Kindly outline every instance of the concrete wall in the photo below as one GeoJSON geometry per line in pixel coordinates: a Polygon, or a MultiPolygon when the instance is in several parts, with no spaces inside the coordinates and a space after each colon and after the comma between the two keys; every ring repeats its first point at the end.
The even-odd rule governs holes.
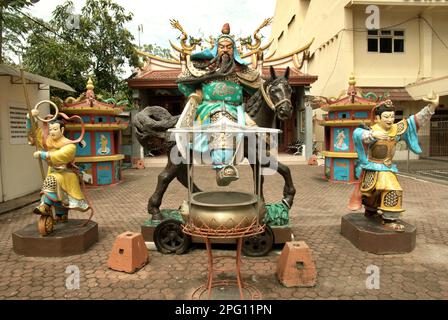
{"type": "Polygon", "coordinates": [[[306,73],[319,76],[318,80],[312,85],[311,94],[331,96],[338,95],[340,90],[345,88],[349,76],[353,69],[353,42],[350,34],[341,30],[352,28],[353,21],[351,17],[351,10],[345,8],[347,1],[310,0],[279,0],[276,7],[271,38],[275,40],[271,48],[271,53],[275,50],[273,58],[281,56],[297,49],[304,45],[314,38],[314,41],[310,48],[312,56],[306,73]],[[288,25],[294,15],[294,22],[288,25]],[[278,39],[282,31],[284,36],[278,39]],[[339,88],[333,92],[331,88],[339,88]]]}
{"type": "MultiPolygon", "coordinates": [[[[9,76],[2,76],[0,79],[0,165],[2,192],[0,201],[7,201],[36,191],[40,189],[42,181],[38,161],[33,158],[34,147],[24,144],[18,145],[10,144],[9,123],[9,106],[23,107],[26,108],[26,104],[22,84],[11,84],[9,76]]],[[[38,90],[37,85],[28,85],[28,91],[32,107],[38,102],[42,100],[49,99],[49,90],[38,90]]]]}
{"type": "MultiPolygon", "coordinates": [[[[447,49],[436,36],[437,35],[433,35],[432,40],[432,73],[434,77],[446,76],[448,73],[448,60],[447,49]]],[[[432,25],[437,32],[441,39],[446,43],[448,38],[448,11],[432,11],[432,25]]]]}
{"type": "MultiPolygon", "coordinates": [[[[367,32],[356,32],[352,33],[354,44],[354,70],[358,84],[362,86],[379,86],[388,87],[390,86],[403,87],[408,84],[416,81],[419,74],[423,67],[420,63],[421,56],[419,35],[420,23],[418,19],[415,19],[390,29],[393,30],[403,30],[405,35],[405,49],[403,53],[376,53],[368,52],[367,47],[367,32]]],[[[420,8],[400,8],[386,9],[380,8],[381,27],[386,27],[399,24],[411,18],[415,18],[420,11],[420,8]]],[[[353,12],[354,22],[355,29],[365,29],[365,21],[367,16],[364,11],[365,7],[356,7],[353,12]]]]}

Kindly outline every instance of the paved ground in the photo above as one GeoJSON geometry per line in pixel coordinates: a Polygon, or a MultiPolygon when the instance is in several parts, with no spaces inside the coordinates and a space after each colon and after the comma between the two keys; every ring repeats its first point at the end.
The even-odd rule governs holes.
{"type": "Polygon", "coordinates": [[[21,208],[31,203],[38,201],[40,198],[39,192],[36,192],[29,194],[19,198],[14,199],[9,201],[3,202],[0,203],[0,214],[1,214],[21,208]]]}
{"type": "MultiPolygon", "coordinates": [[[[279,250],[271,252],[268,256],[261,258],[243,258],[242,273],[247,282],[261,290],[264,299],[448,299],[448,186],[401,177],[402,186],[405,190],[404,205],[406,209],[405,220],[417,226],[417,248],[411,254],[379,256],[359,251],[347,240],[340,235],[340,218],[347,213],[346,205],[353,186],[326,183],[322,178],[324,168],[302,165],[290,166],[297,189],[297,195],[291,213],[291,219],[296,240],[304,240],[312,248],[318,272],[318,282],[315,288],[285,288],[276,280],[275,271],[279,250]],[[380,290],[367,289],[365,284],[367,276],[366,269],[370,264],[380,267],[380,290]]],[[[203,284],[206,278],[206,252],[201,248],[197,248],[184,255],[164,255],[150,250],[150,263],[134,275],[114,271],[107,269],[107,259],[116,235],[126,231],[139,231],[142,223],[147,217],[145,210],[147,200],[155,185],[160,168],[150,168],[143,170],[127,170],[123,173],[126,181],[110,189],[90,190],[97,212],[94,218],[100,225],[100,241],[84,255],[61,258],[30,258],[16,255],[12,249],[11,233],[30,223],[35,223],[36,217],[30,213],[31,206],[0,215],[0,299],[189,299],[194,289],[203,284]],[[68,276],[65,272],[68,265],[77,265],[81,273],[80,290],[67,290],[65,284],[68,276]]],[[[163,206],[176,208],[186,196],[186,191],[177,181],[169,187],[163,206]]],[[[265,195],[268,201],[277,201],[281,198],[282,181],[280,175],[266,177],[265,195]]],[[[197,176],[200,187],[211,189],[213,184],[208,171],[201,168],[197,176]]],[[[249,183],[249,170],[242,168],[240,181],[233,185],[233,189],[247,190],[249,183]]],[[[236,292],[228,292],[227,296],[222,293],[221,297],[232,299],[237,297],[236,292]]]]}
{"type": "Polygon", "coordinates": [[[448,183],[448,160],[440,158],[436,159],[428,159],[411,160],[407,164],[407,161],[396,161],[399,171],[405,174],[409,174],[417,176],[421,176],[423,178],[431,180],[429,181],[437,180],[442,183],[448,183]]]}

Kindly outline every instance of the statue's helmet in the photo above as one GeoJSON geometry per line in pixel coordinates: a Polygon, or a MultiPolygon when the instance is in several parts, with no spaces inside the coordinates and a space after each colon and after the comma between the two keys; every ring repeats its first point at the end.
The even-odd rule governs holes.
{"type": "Polygon", "coordinates": [[[229,23],[225,23],[222,28],[221,33],[216,39],[214,43],[214,47],[210,50],[211,49],[206,49],[203,51],[196,53],[192,55],[192,59],[211,59],[217,56],[218,50],[218,46],[219,42],[226,40],[231,42],[233,45],[233,57],[238,64],[246,65],[247,63],[241,58],[237,49],[236,43],[234,37],[230,33],[230,27],[229,23]]]}
{"type": "Polygon", "coordinates": [[[229,23],[225,23],[222,28],[221,33],[217,40],[218,43],[224,41],[231,41],[233,44],[235,48],[236,45],[235,41],[233,38],[230,34],[230,27],[229,23]]]}
{"type": "Polygon", "coordinates": [[[230,34],[230,27],[229,23],[225,23],[222,28],[222,34],[226,34],[226,35],[230,34]]]}

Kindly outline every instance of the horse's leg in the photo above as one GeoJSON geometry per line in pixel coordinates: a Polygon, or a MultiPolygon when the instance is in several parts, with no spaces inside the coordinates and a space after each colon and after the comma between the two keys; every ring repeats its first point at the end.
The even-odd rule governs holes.
{"type": "MultiPolygon", "coordinates": [[[[179,166],[179,170],[177,172],[177,179],[184,187],[188,189],[188,182],[187,167],[184,163],[179,166]]],[[[195,183],[193,183],[193,193],[201,192],[202,190],[197,187],[195,183]]]]}
{"type": "Polygon", "coordinates": [[[289,167],[284,164],[280,162],[278,162],[278,171],[280,175],[284,178],[285,183],[283,191],[283,197],[282,201],[286,204],[291,208],[292,207],[294,198],[296,191],[291,174],[289,167]]]}
{"type": "MultiPolygon", "coordinates": [[[[264,182],[264,177],[262,174],[260,177],[261,181],[260,182],[260,194],[262,202],[264,202],[263,186],[264,182]]],[[[255,164],[251,164],[252,171],[255,176],[254,182],[255,180],[255,186],[254,186],[256,189],[258,182],[258,178],[256,170],[256,168],[255,164]]]]}
{"type": "Polygon", "coordinates": [[[148,201],[148,213],[152,215],[152,220],[162,220],[163,218],[160,212],[160,207],[163,197],[163,196],[167,189],[169,185],[176,176],[179,169],[179,165],[176,165],[171,162],[170,157],[168,157],[168,162],[166,166],[163,171],[159,174],[156,189],[148,201]]]}
{"type": "MultiPolygon", "coordinates": [[[[283,191],[283,197],[282,202],[286,204],[290,208],[292,207],[294,198],[296,192],[289,167],[284,164],[280,162],[277,162],[277,170],[284,179],[285,183],[283,191]]],[[[263,191],[264,176],[261,174],[261,191],[260,189],[262,199],[264,200],[263,191]]],[[[246,140],[245,145],[245,157],[248,158],[248,154],[249,146],[246,140]]],[[[252,170],[255,175],[255,165],[251,163],[252,170]]],[[[263,167],[269,167],[269,163],[261,165],[263,167]]],[[[258,148],[254,149],[257,150],[258,148]]]]}
{"type": "MultiPolygon", "coordinates": [[[[249,160],[249,162],[254,160],[254,156],[256,156],[257,152],[258,152],[256,146],[254,149],[254,146],[250,145],[248,139],[244,138],[244,158],[249,160]],[[249,158],[249,152],[253,153],[254,151],[256,155],[252,154],[251,154],[249,158]]],[[[258,176],[256,170],[257,167],[255,163],[250,163],[253,175],[253,180],[255,184],[254,189],[255,191],[258,184],[258,176]]],[[[262,202],[264,202],[263,187],[264,180],[264,176],[262,174],[261,176],[260,191],[260,195],[262,202]]]]}
{"type": "MultiPolygon", "coordinates": [[[[278,162],[278,172],[284,179],[285,183],[283,191],[283,197],[282,202],[285,203],[290,209],[292,206],[296,191],[292,178],[291,173],[289,167],[280,162],[278,162]]],[[[264,199],[263,193],[263,189],[264,177],[265,176],[261,175],[261,190],[262,199],[264,199]]],[[[269,164],[264,164],[266,165],[262,165],[262,167],[269,167],[269,164]]],[[[253,168],[253,172],[255,170],[254,166],[253,168]]]]}

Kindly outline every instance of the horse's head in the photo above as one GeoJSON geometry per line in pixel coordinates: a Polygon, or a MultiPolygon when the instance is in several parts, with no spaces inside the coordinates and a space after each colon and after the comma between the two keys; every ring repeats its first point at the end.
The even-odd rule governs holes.
{"type": "Polygon", "coordinates": [[[277,76],[273,67],[271,65],[270,70],[270,77],[262,86],[262,90],[263,96],[268,106],[272,109],[279,120],[284,121],[288,119],[292,116],[293,108],[291,100],[292,89],[288,82],[289,74],[290,70],[288,66],[285,73],[283,76],[277,76]]]}

